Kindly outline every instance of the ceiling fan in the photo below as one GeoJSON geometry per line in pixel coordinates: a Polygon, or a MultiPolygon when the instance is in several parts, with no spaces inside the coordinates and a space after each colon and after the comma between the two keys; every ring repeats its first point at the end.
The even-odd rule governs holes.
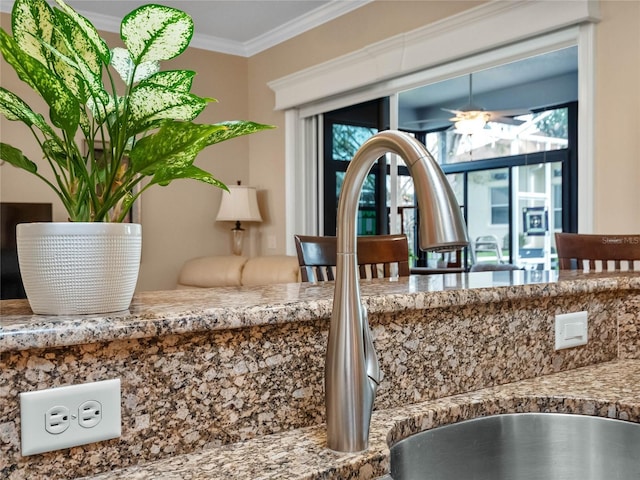
{"type": "MultiPolygon", "coordinates": [[[[483,129],[487,122],[495,122],[513,125],[520,125],[525,122],[512,117],[532,113],[527,109],[501,110],[486,110],[480,106],[473,103],[473,74],[469,74],[469,84],[468,103],[459,109],[453,109],[441,108],[441,110],[454,114],[455,116],[447,119],[454,124],[456,129],[462,133],[473,133],[483,129]]],[[[425,123],[424,119],[407,123],[425,123]]]]}
{"type": "Polygon", "coordinates": [[[453,122],[458,130],[465,131],[476,131],[482,129],[488,121],[515,125],[519,125],[525,122],[512,117],[526,114],[531,112],[525,109],[488,111],[473,103],[473,74],[469,73],[469,100],[468,104],[458,110],[454,110],[443,108],[442,110],[455,114],[456,115],[448,120],[453,122]]]}

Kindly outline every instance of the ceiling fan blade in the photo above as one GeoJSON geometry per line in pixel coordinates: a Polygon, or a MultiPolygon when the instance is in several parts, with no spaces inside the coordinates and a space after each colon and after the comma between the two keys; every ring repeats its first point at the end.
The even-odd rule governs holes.
{"type": "Polygon", "coordinates": [[[519,126],[526,122],[525,121],[516,119],[511,117],[497,116],[491,116],[490,120],[488,121],[492,122],[506,124],[508,125],[519,126]]]}
{"type": "Polygon", "coordinates": [[[512,117],[530,114],[533,113],[527,109],[511,109],[509,110],[494,110],[490,111],[493,116],[500,117],[512,117]]]}

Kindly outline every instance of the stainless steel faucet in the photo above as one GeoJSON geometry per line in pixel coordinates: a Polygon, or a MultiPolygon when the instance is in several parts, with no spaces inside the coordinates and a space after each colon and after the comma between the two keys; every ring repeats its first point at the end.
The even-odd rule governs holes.
{"type": "Polygon", "coordinates": [[[337,268],[333,307],[325,365],[325,395],[328,449],[341,452],[357,452],[367,449],[370,422],[376,390],[382,379],[382,375],[374,348],[366,312],[361,302],[356,248],[357,242],[356,221],[359,199],[364,181],[375,161],[386,153],[394,153],[403,159],[412,177],[420,211],[420,248],[426,250],[451,251],[468,245],[465,223],[454,194],[440,167],[423,145],[409,135],[396,131],[383,131],[373,136],[362,145],[347,168],[339,199],[337,221],[337,268]]]}

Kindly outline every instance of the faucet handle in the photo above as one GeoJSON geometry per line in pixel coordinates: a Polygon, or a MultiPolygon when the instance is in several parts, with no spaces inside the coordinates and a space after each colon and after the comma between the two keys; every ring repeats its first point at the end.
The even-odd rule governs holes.
{"type": "Polygon", "coordinates": [[[364,352],[366,367],[366,373],[370,380],[375,383],[374,388],[378,386],[382,381],[384,377],[384,374],[380,368],[377,356],[373,343],[371,331],[368,321],[368,314],[365,306],[361,304],[361,311],[363,331],[364,347],[364,352]]]}

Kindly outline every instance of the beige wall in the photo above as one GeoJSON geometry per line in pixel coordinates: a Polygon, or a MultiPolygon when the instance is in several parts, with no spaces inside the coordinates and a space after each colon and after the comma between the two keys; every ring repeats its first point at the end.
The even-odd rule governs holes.
{"type": "Polygon", "coordinates": [[[594,224],[597,233],[640,233],[640,16],[640,1],[616,1],[606,0],[601,3],[602,20],[597,27],[596,56],[595,187],[593,194],[595,203],[594,224]]]}
{"type": "MultiPolygon", "coordinates": [[[[284,114],[274,111],[274,93],[267,87],[267,82],[364,47],[368,44],[413,29],[472,7],[483,2],[464,2],[384,0],[374,2],[248,59],[194,49],[165,67],[190,68],[199,72],[193,87],[197,94],[217,97],[221,102],[210,106],[198,120],[210,122],[242,117],[276,125],[277,129],[215,146],[200,155],[196,164],[217,174],[221,180],[230,183],[241,180],[258,188],[264,223],[248,227],[251,237],[244,249],[253,256],[285,253],[285,209],[296,207],[286,203],[284,192],[284,114]],[[274,240],[276,248],[267,248],[274,240]]],[[[637,113],[640,109],[640,9],[640,2],[604,0],[601,5],[602,21],[596,26],[596,76],[595,189],[592,193],[595,204],[594,228],[596,232],[640,233],[640,124],[637,113]]],[[[168,187],[149,190],[143,200],[142,219],[144,234],[143,259],[139,290],[172,289],[182,262],[194,256],[229,253],[228,225],[213,225],[221,191],[193,181],[177,181],[168,187]]],[[[1,200],[8,201],[55,201],[34,179],[10,167],[4,165],[0,170],[1,200]]],[[[20,86],[11,71],[2,65],[1,77],[2,85],[21,94],[29,90],[20,86]]],[[[2,139],[20,136],[17,126],[2,120],[2,139]]],[[[64,220],[64,214],[59,207],[55,210],[56,220],[64,220]]],[[[8,17],[2,14],[3,27],[7,29],[8,17]]]]}

